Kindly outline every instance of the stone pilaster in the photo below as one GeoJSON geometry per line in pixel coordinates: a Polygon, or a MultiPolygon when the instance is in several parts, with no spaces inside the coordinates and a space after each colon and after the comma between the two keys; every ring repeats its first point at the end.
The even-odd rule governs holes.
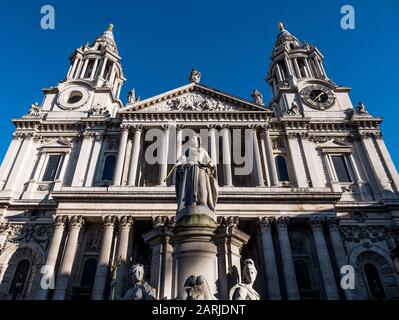
{"type": "Polygon", "coordinates": [[[228,217],[219,217],[218,222],[219,226],[216,233],[215,239],[215,243],[217,247],[218,269],[218,277],[219,281],[218,286],[219,299],[229,299],[229,292],[234,284],[234,279],[239,281],[241,274],[241,255],[240,253],[242,248],[249,240],[250,236],[238,229],[239,221],[238,217],[230,216],[228,217]]]}
{"type": "Polygon", "coordinates": [[[172,299],[172,284],[173,256],[172,258],[173,248],[170,241],[173,234],[174,217],[161,216],[153,217],[153,229],[143,235],[144,240],[150,245],[152,251],[151,262],[151,273],[150,284],[157,289],[157,298],[161,299],[165,298],[172,299]]]}

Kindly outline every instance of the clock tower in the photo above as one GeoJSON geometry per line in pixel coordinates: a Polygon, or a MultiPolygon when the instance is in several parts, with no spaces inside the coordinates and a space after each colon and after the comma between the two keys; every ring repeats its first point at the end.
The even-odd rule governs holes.
{"type": "Polygon", "coordinates": [[[70,66],[66,78],[56,86],[44,89],[45,96],[41,111],[47,113],[46,119],[78,119],[93,115],[98,115],[115,116],[116,110],[123,107],[122,103],[119,97],[122,85],[126,80],[123,74],[122,67],[120,63],[121,58],[119,55],[113,33],[113,25],[109,25],[107,30],[101,35],[90,45],[88,43],[75,50],[70,58],[70,66]]]}
{"type": "Polygon", "coordinates": [[[278,26],[280,30],[272,52],[271,61],[267,75],[265,79],[272,89],[273,98],[271,105],[276,116],[280,118],[286,116],[300,116],[312,118],[338,118],[340,119],[345,118],[345,110],[353,107],[348,94],[351,88],[338,86],[329,79],[323,66],[323,55],[317,48],[304,41],[299,42],[297,38],[284,28],[283,24],[280,22],[278,26]]]}

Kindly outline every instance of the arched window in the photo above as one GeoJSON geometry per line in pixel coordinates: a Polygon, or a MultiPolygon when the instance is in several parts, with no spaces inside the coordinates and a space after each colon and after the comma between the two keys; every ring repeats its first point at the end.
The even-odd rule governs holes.
{"type": "Polygon", "coordinates": [[[81,279],[81,286],[84,287],[91,287],[93,286],[96,272],[97,264],[97,259],[95,258],[90,258],[88,259],[87,259],[84,265],[84,266],[81,279]]]}
{"type": "Polygon", "coordinates": [[[312,289],[311,282],[309,274],[309,272],[307,264],[304,260],[299,259],[294,261],[294,265],[298,286],[299,290],[305,290],[312,289]]]}
{"type": "Polygon", "coordinates": [[[279,181],[289,181],[289,177],[288,170],[285,158],[283,156],[279,155],[275,158],[276,169],[277,168],[278,177],[279,181]]]}
{"type": "Polygon", "coordinates": [[[369,263],[368,263],[364,265],[364,272],[369,290],[370,295],[372,299],[375,299],[380,300],[385,299],[385,294],[383,286],[377,269],[373,264],[369,263]]]}
{"type": "Polygon", "coordinates": [[[107,180],[111,181],[113,180],[114,172],[115,167],[116,159],[115,155],[108,155],[105,160],[103,169],[102,176],[101,180],[107,180]]]}
{"type": "Polygon", "coordinates": [[[22,294],[24,291],[29,274],[31,265],[30,261],[27,259],[23,259],[25,260],[20,261],[17,266],[14,275],[10,288],[9,293],[14,295],[12,296],[14,297],[18,294],[22,294]]]}

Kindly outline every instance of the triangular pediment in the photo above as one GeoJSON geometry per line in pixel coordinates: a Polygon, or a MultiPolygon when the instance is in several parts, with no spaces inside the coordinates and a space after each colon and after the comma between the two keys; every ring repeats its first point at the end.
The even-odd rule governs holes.
{"type": "Polygon", "coordinates": [[[320,147],[325,148],[335,148],[339,147],[346,148],[350,148],[351,146],[345,142],[332,139],[320,145],[320,147]]]}
{"type": "Polygon", "coordinates": [[[54,139],[47,142],[43,143],[42,147],[45,148],[70,148],[71,146],[71,145],[67,140],[59,139],[54,139]]]}
{"type": "Polygon", "coordinates": [[[255,111],[272,112],[263,106],[257,104],[205,86],[199,84],[191,83],[187,85],[150,98],[145,100],[136,102],[132,104],[128,104],[120,111],[121,113],[140,112],[213,112],[246,111],[255,111]]]}

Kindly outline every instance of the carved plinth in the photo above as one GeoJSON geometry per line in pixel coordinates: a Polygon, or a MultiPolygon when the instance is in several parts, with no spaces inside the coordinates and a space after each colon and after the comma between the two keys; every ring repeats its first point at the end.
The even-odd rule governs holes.
{"type": "Polygon", "coordinates": [[[216,213],[208,208],[209,207],[196,205],[197,206],[186,207],[176,212],[176,228],[195,227],[206,227],[215,229],[217,227],[216,218],[216,213]]]}

